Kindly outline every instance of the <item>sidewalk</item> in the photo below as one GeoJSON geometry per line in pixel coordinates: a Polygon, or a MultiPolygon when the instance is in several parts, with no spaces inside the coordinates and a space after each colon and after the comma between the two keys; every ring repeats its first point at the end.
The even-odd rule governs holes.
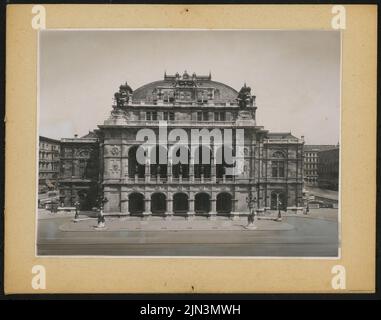
{"type": "MultiPolygon", "coordinates": [[[[40,220],[49,219],[60,218],[69,217],[73,217],[74,219],[75,213],[73,212],[63,211],[59,211],[55,213],[52,213],[51,211],[44,209],[38,209],[38,219],[40,220]]],[[[80,216],[83,217],[97,217],[98,212],[92,211],[80,211],[80,216]]]]}
{"type": "MultiPolygon", "coordinates": [[[[310,209],[308,214],[299,214],[287,213],[283,211],[281,211],[281,216],[284,217],[298,217],[315,219],[331,221],[338,221],[338,209],[330,208],[320,208],[318,209],[310,209]]],[[[268,218],[267,217],[272,219],[277,217],[278,216],[278,212],[274,210],[268,210],[264,216],[264,219],[268,218]]]]}
{"type": "Polygon", "coordinates": [[[209,219],[205,217],[194,217],[190,219],[186,219],[182,217],[172,217],[169,219],[151,216],[144,220],[138,217],[106,218],[105,228],[99,230],[95,228],[97,225],[97,218],[84,218],[77,222],[71,221],[63,224],[58,228],[62,231],[76,232],[77,231],[152,231],[180,231],[184,230],[201,231],[280,231],[291,230],[295,227],[285,222],[279,222],[269,219],[255,221],[255,227],[247,228],[247,217],[241,217],[235,220],[231,220],[225,217],[217,217],[214,219],[209,219]]]}
{"type": "MultiPolygon", "coordinates": [[[[338,221],[338,209],[328,208],[322,208],[318,209],[310,209],[309,214],[297,214],[287,213],[283,211],[281,213],[281,217],[297,217],[317,219],[332,221],[338,221]]],[[[38,209],[38,219],[42,220],[46,219],[63,218],[74,218],[75,213],[71,212],[67,212],[59,211],[56,213],[51,213],[50,211],[43,209],[38,209]]],[[[272,220],[278,217],[278,212],[274,210],[271,210],[260,216],[259,217],[260,220],[272,220]]],[[[98,212],[92,211],[80,211],[80,219],[93,218],[97,218],[98,212]]],[[[138,217],[126,217],[124,216],[118,219],[120,220],[124,219],[128,219],[135,220],[133,219],[142,220],[138,217]]],[[[150,216],[148,219],[153,220],[162,220],[163,218],[150,216]]],[[[242,224],[247,224],[247,218],[241,216],[242,224]]],[[[216,220],[209,220],[204,217],[196,217],[193,219],[198,219],[212,221],[216,220]]],[[[220,216],[216,219],[229,220],[229,218],[220,216]]],[[[172,217],[173,220],[180,219],[185,219],[184,217],[180,217],[172,217]]],[[[116,218],[107,217],[106,213],[106,220],[114,219],[116,218]]],[[[234,220],[236,222],[240,220],[234,220]]]]}

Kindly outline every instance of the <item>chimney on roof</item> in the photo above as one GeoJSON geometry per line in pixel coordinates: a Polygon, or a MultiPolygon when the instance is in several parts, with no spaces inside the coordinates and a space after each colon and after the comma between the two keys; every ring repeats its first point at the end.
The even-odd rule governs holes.
{"type": "Polygon", "coordinates": [[[78,138],[78,134],[75,134],[74,137],[77,138],[78,138]]]}

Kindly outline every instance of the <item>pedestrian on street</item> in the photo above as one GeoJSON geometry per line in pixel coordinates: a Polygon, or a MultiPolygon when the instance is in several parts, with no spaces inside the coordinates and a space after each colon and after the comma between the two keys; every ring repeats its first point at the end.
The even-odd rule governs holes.
{"type": "Polygon", "coordinates": [[[251,210],[250,211],[248,217],[248,225],[252,224],[253,222],[251,210]]]}
{"type": "Polygon", "coordinates": [[[282,203],[279,199],[278,204],[278,220],[281,220],[282,219],[281,214],[281,209],[282,203]]]}
{"type": "Polygon", "coordinates": [[[108,199],[105,197],[100,200],[100,202],[98,216],[97,222],[98,222],[97,228],[99,228],[100,229],[105,227],[105,218],[103,214],[104,206],[105,203],[108,202],[108,199]]]}
{"type": "Polygon", "coordinates": [[[78,219],[79,215],[80,203],[79,201],[76,201],[74,205],[75,205],[75,219],[78,219]]]}

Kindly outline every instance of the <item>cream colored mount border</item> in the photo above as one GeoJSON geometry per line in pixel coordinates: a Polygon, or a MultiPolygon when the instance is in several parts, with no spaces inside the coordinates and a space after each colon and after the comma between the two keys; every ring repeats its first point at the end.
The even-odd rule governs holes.
{"type": "MultiPolygon", "coordinates": [[[[9,5],[7,9],[6,80],[6,172],[5,218],[5,293],[60,293],[183,292],[191,293],[254,292],[373,292],[375,287],[375,260],[376,130],[376,48],[377,6],[346,6],[346,29],[342,31],[342,85],[341,166],[342,254],[340,260],[294,259],[254,259],[108,258],[41,258],[35,256],[36,157],[37,107],[37,31],[31,27],[32,5],[9,5]],[[32,288],[32,270],[35,265],[42,265],[46,271],[46,288],[37,290],[32,288]],[[335,289],[332,285],[332,268],[337,265],[344,266],[346,273],[346,289],[335,289]]],[[[224,6],[106,5],[44,5],[47,14],[46,28],[93,28],[190,28],[213,29],[308,29],[331,30],[332,5],[234,5],[224,6]]]]}

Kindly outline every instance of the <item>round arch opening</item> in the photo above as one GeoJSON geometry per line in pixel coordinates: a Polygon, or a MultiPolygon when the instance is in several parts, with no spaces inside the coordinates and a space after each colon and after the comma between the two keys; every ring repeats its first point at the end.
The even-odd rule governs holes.
{"type": "Polygon", "coordinates": [[[209,213],[211,208],[210,201],[210,196],[206,193],[197,193],[195,197],[195,210],[196,214],[205,214],[209,213]]]}
{"type": "Polygon", "coordinates": [[[216,204],[216,208],[217,214],[230,214],[232,211],[232,198],[231,194],[227,193],[228,192],[224,192],[217,195],[216,204]]]}
{"type": "Polygon", "coordinates": [[[143,194],[139,193],[133,193],[131,194],[130,194],[128,198],[129,198],[128,209],[130,214],[133,215],[138,215],[143,213],[145,209],[145,202],[143,194]]]}
{"type": "Polygon", "coordinates": [[[151,210],[152,214],[161,215],[165,213],[167,209],[167,205],[166,196],[162,193],[153,193],[151,197],[151,210]]]}
{"type": "Polygon", "coordinates": [[[188,212],[189,210],[189,205],[188,196],[184,193],[176,193],[173,197],[173,210],[174,214],[184,214],[188,212]]]}

